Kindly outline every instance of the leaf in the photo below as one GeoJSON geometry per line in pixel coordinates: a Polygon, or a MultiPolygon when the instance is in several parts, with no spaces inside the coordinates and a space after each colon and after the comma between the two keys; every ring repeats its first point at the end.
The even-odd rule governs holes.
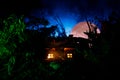
{"type": "Polygon", "coordinates": [[[13,46],[15,48],[18,46],[14,43],[13,46]]]}
{"type": "Polygon", "coordinates": [[[12,71],[11,65],[8,64],[8,75],[11,75],[11,71],[12,71]]]}
{"type": "Polygon", "coordinates": [[[14,27],[14,25],[10,25],[9,32],[11,33],[13,31],[14,27]]]}
{"type": "Polygon", "coordinates": [[[11,64],[15,64],[15,57],[13,55],[9,60],[10,65],[11,64]]]}
{"type": "Polygon", "coordinates": [[[22,23],[20,19],[19,20],[19,24],[21,24],[22,23]]]}
{"type": "Polygon", "coordinates": [[[2,55],[6,53],[7,56],[9,52],[9,51],[6,47],[2,46],[0,48],[0,56],[4,56],[2,55]]]}

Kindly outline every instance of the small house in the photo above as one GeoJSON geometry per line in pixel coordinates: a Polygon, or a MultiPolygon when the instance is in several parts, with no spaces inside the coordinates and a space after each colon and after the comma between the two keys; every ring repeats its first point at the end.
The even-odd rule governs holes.
{"type": "Polygon", "coordinates": [[[46,52],[46,59],[44,60],[50,60],[48,61],[53,60],[69,60],[74,59],[76,54],[78,54],[76,52],[76,48],[85,49],[83,48],[88,48],[89,47],[88,42],[88,40],[86,39],[75,37],[74,38],[71,34],[69,37],[65,37],[61,38],[63,37],[51,38],[53,37],[49,38],[49,39],[47,43],[46,52]]]}

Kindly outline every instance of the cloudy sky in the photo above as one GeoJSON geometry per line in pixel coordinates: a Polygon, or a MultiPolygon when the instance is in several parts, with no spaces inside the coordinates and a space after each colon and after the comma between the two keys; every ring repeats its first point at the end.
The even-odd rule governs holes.
{"type": "Polygon", "coordinates": [[[58,15],[62,22],[65,27],[67,33],[69,33],[74,26],[76,24],[85,20],[85,17],[89,18],[87,19],[92,19],[96,16],[101,17],[107,17],[110,13],[112,11],[120,11],[120,10],[119,6],[120,2],[119,0],[15,0],[17,1],[11,0],[1,0],[0,3],[2,6],[0,8],[0,12],[1,10],[0,16],[14,12],[18,14],[32,15],[37,17],[44,16],[50,21],[51,25],[53,24],[57,24],[56,20],[55,19],[56,15],[57,17],[58,15]],[[9,2],[9,6],[8,4],[9,2]]]}

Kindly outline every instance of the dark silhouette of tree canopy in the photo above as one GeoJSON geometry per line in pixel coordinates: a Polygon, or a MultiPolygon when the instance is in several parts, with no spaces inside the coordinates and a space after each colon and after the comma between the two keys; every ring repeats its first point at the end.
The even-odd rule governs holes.
{"type": "MultiPolygon", "coordinates": [[[[48,24],[50,22],[43,18],[34,18],[33,16],[31,22],[27,23],[24,23],[24,16],[21,16],[11,15],[7,18],[1,19],[0,26],[1,26],[0,31],[0,80],[17,80],[30,79],[37,80],[41,79],[46,80],[64,80],[74,78],[83,80],[86,79],[86,80],[91,79],[97,79],[97,80],[101,79],[110,78],[106,75],[110,75],[112,77],[117,77],[112,75],[112,73],[116,74],[114,70],[118,70],[119,68],[117,67],[119,62],[119,39],[120,33],[119,35],[120,23],[120,18],[119,14],[115,13],[110,14],[108,19],[106,20],[99,19],[99,20],[101,24],[101,31],[100,35],[96,35],[96,31],[88,33],[86,34],[90,35],[90,40],[92,37],[92,42],[93,46],[91,47],[84,48],[84,50],[81,50],[80,45],[76,46],[77,59],[65,61],[57,62],[58,61],[50,62],[45,62],[44,59],[46,57],[45,52],[46,54],[45,50],[46,46],[48,46],[49,39],[50,37],[54,38],[58,38],[55,36],[57,32],[60,35],[58,26],[54,25],[52,26],[46,27],[48,24]],[[30,30],[25,28],[32,24],[34,26],[39,26],[39,24],[43,24],[44,26],[39,28],[38,30],[30,30]],[[114,67],[111,66],[114,65],[114,67]]],[[[63,33],[65,33],[64,29],[63,28],[63,33]]],[[[65,36],[60,36],[60,38],[64,37],[65,36]]],[[[72,40],[71,38],[70,41],[72,40]]]]}

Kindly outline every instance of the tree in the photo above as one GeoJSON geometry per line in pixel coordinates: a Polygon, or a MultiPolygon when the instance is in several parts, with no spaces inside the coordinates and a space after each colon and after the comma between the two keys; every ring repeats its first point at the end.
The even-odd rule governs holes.
{"type": "MultiPolygon", "coordinates": [[[[0,30],[0,58],[1,62],[0,60],[1,65],[5,66],[0,69],[1,73],[3,71],[3,74],[5,74],[7,73],[4,73],[4,71],[6,72],[7,70],[8,75],[11,75],[12,69],[15,63],[16,59],[15,53],[16,55],[15,49],[17,48],[18,44],[23,42],[25,39],[24,33],[25,27],[25,25],[23,21],[24,16],[19,16],[18,18],[15,14],[11,14],[8,18],[2,20],[2,28],[4,28],[0,30]]],[[[0,79],[2,77],[1,75],[0,79]]]]}

